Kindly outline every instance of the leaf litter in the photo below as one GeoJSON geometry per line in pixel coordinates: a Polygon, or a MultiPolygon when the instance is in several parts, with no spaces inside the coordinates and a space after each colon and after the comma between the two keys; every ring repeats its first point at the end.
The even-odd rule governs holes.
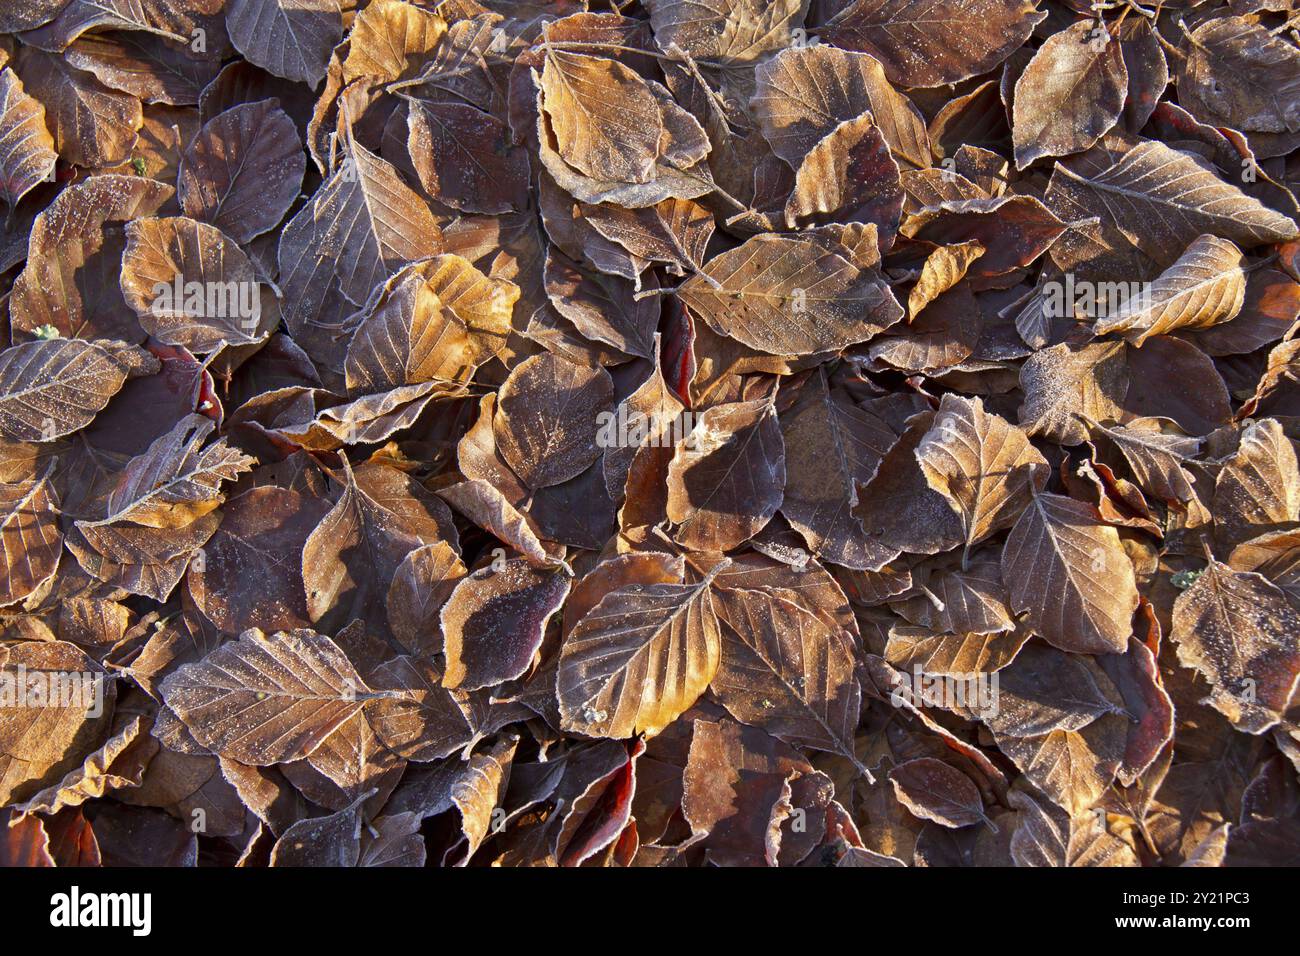
{"type": "Polygon", "coordinates": [[[1300,34],[1284,4],[897,0],[644,0],[621,6],[476,0],[179,0],[133,7],[0,3],[0,278],[7,338],[0,369],[0,861],[22,865],[483,866],[1122,866],[1295,864],[1300,827],[1300,34]]]}

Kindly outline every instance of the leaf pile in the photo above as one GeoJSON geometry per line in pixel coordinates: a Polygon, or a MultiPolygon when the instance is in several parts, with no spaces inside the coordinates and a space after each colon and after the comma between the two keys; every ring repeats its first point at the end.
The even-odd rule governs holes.
{"type": "Polygon", "coordinates": [[[0,771],[0,861],[27,865],[690,866],[1255,865],[1300,862],[1300,51],[1289,5],[1271,0],[1095,4],[1077,0],[641,0],[624,5],[484,0],[0,0],[0,278],[8,345],[0,354],[0,771]],[[100,707],[72,706],[35,690],[72,673],[101,688],[100,707]]]}

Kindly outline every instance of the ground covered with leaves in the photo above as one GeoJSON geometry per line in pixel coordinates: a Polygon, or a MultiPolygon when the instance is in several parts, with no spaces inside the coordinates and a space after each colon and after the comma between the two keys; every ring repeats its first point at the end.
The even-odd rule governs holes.
{"type": "Polygon", "coordinates": [[[0,863],[27,865],[1060,866],[1265,865],[1300,862],[1300,230],[1300,51],[1289,1],[635,0],[621,6],[486,0],[0,0],[0,286],[7,337],[0,373],[0,863]]]}

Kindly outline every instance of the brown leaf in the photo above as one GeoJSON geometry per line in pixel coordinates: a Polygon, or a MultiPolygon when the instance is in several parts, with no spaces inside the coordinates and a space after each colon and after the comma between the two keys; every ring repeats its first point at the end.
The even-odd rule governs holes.
{"type": "Polygon", "coordinates": [[[769,522],[782,503],[785,480],[785,452],[775,408],[769,400],[718,405],[705,411],[691,431],[676,448],[668,472],[668,517],[677,527],[674,538],[683,545],[698,550],[712,549],[727,550],[747,540],[769,522]]]}
{"type": "Polygon", "coordinates": [[[202,567],[192,564],[187,577],[187,589],[200,611],[218,628],[227,633],[240,633],[252,627],[270,632],[309,627],[310,622],[305,597],[300,556],[308,537],[328,510],[328,502],[282,487],[256,487],[233,498],[224,506],[221,525],[205,546],[202,567]],[[257,588],[246,587],[249,580],[257,580],[257,588]]]}
{"type": "Polygon", "coordinates": [[[1238,449],[1221,470],[1216,480],[1214,493],[1215,537],[1226,548],[1230,548],[1260,534],[1300,520],[1300,470],[1295,449],[1275,419],[1263,419],[1248,425],[1242,432],[1238,449]]]}
{"type": "Polygon", "coordinates": [[[104,33],[90,33],[80,36],[63,54],[72,65],[95,75],[105,86],[131,94],[148,103],[163,103],[173,105],[192,105],[198,103],[203,90],[220,72],[220,62],[191,49],[192,38],[183,43],[147,32],[124,31],[104,33]]]}
{"type": "Polygon", "coordinates": [[[885,454],[898,438],[878,417],[856,406],[845,392],[832,387],[821,372],[811,376],[795,395],[789,408],[781,411],[780,420],[786,476],[780,510],[815,555],[836,564],[855,569],[874,569],[894,556],[892,551],[873,541],[851,512],[858,501],[858,486],[867,484],[875,475],[885,454]]]}
{"type": "Polygon", "coordinates": [[[0,832],[0,867],[51,867],[57,865],[50,851],[48,835],[41,817],[33,814],[21,815],[8,811],[6,815],[6,824],[0,832]]]}
{"type": "Polygon", "coordinates": [[[923,757],[905,762],[890,771],[889,779],[899,800],[918,818],[934,821],[945,827],[956,828],[984,822],[996,833],[997,829],[984,812],[978,789],[970,778],[948,764],[936,759],[923,757]]]}
{"type": "Polygon", "coordinates": [[[852,222],[873,223],[877,226],[882,247],[890,245],[900,220],[904,196],[898,177],[898,170],[881,131],[869,113],[836,126],[808,152],[797,169],[795,185],[785,208],[786,223],[790,228],[830,222],[852,222]]]}
{"type": "Polygon", "coordinates": [[[856,763],[853,742],[861,710],[860,688],[854,673],[855,663],[852,644],[844,633],[831,628],[821,619],[771,591],[720,589],[715,594],[715,605],[722,628],[722,657],[710,687],[719,700],[735,718],[763,729],[792,745],[837,753],[856,763]]]}
{"type": "Polygon", "coordinates": [[[750,348],[776,355],[800,354],[836,350],[867,339],[898,321],[903,313],[889,290],[879,279],[832,252],[802,239],[759,235],[737,248],[711,258],[702,274],[690,277],[677,291],[683,302],[718,334],[732,337],[750,348]]]}
{"type": "Polygon", "coordinates": [[[373,694],[339,647],[329,638],[307,629],[268,635],[254,629],[244,633],[238,641],[221,646],[197,663],[184,665],[162,683],[162,696],[204,747],[236,761],[257,767],[305,758],[346,721],[358,713],[373,694]]]}
{"type": "Polygon", "coordinates": [[[445,687],[469,691],[491,686],[522,676],[540,648],[549,619],[562,606],[569,591],[569,581],[563,573],[537,571],[521,559],[506,560],[501,567],[488,566],[461,580],[441,610],[440,623],[444,637],[446,666],[442,681],[445,687]]]}
{"type": "Polygon", "coordinates": [[[1016,656],[1029,636],[1026,632],[978,633],[936,633],[930,627],[909,627],[895,626],[890,632],[884,651],[885,659],[896,667],[913,674],[918,668],[922,674],[968,678],[971,674],[997,672],[1008,665],[1016,656]]]}
{"type": "Polygon", "coordinates": [[[631,466],[638,449],[644,447],[661,448],[674,441],[673,431],[685,406],[664,378],[658,361],[650,376],[610,414],[602,421],[597,443],[603,447],[602,468],[607,491],[615,501],[621,503],[631,466]],[[619,434],[625,423],[627,429],[619,434]]]}
{"type": "Polygon", "coordinates": [[[564,547],[540,539],[541,530],[496,486],[484,479],[475,479],[444,488],[438,493],[461,513],[501,541],[519,552],[531,563],[537,566],[556,565],[563,560],[564,547]]]}
{"type": "Polygon", "coordinates": [[[529,166],[526,152],[510,145],[507,126],[491,115],[465,104],[411,101],[407,117],[409,129],[408,148],[421,184],[430,196],[454,208],[469,212],[497,214],[524,209],[527,205],[529,166]]]}
{"type": "Polygon", "coordinates": [[[408,552],[395,573],[387,594],[388,621],[394,636],[407,652],[417,655],[430,656],[441,651],[444,645],[440,613],[456,587],[466,577],[467,572],[458,555],[446,542],[436,541],[408,552]]]}
{"type": "Polygon", "coordinates": [[[342,37],[342,15],[337,0],[231,0],[227,18],[227,27],[232,43],[248,61],[288,80],[303,82],[316,87],[324,76],[330,52],[342,37]]]}
{"type": "Polygon", "coordinates": [[[264,340],[271,330],[261,323],[261,304],[252,264],[236,244],[215,227],[185,217],[136,219],[126,226],[127,244],[122,263],[122,292],[148,333],[163,342],[187,348],[197,354],[206,354],[227,346],[248,345],[264,340]]]}
{"type": "Polygon", "coordinates": [[[1004,274],[1033,262],[1065,232],[1067,227],[1048,207],[1032,196],[1016,195],[994,198],[977,198],[943,201],[920,209],[903,224],[900,232],[909,238],[945,244],[979,241],[987,250],[972,267],[977,275],[994,276],[1004,274]]]}
{"type": "Polygon", "coordinates": [[[219,440],[205,448],[199,448],[216,427],[211,420],[203,416],[193,415],[181,420],[171,431],[155,440],[144,453],[131,459],[122,470],[103,503],[103,515],[92,520],[77,521],[77,526],[84,532],[88,527],[127,523],[152,528],[182,528],[216,509],[225,500],[220,488],[222,482],[235,480],[240,474],[251,469],[255,461],[219,440]]]}
{"type": "Polygon", "coordinates": [[[887,366],[906,372],[932,374],[961,364],[971,357],[980,340],[982,324],[977,302],[968,283],[959,283],[940,296],[908,326],[875,339],[869,346],[868,354],[873,366],[887,366]]]}
{"type": "Polygon", "coordinates": [[[940,86],[988,71],[999,64],[1026,41],[1034,27],[1048,15],[1024,0],[946,0],[937,4],[923,0],[856,0],[844,8],[819,33],[820,38],[836,46],[870,53],[880,60],[890,81],[903,86],[940,86]]]}
{"type": "Polygon", "coordinates": [[[157,601],[165,601],[184,574],[189,563],[212,536],[221,520],[221,513],[213,511],[179,529],[167,528],[162,529],[128,524],[78,522],[68,529],[65,543],[85,571],[102,581],[157,601]]]}
{"type": "Polygon", "coordinates": [[[805,5],[799,0],[779,0],[771,4],[758,0],[740,0],[734,3],[721,0],[653,0],[649,3],[650,21],[656,40],[666,50],[674,45],[696,59],[716,63],[725,69],[733,70],[756,61],[763,53],[784,48],[788,44],[791,28],[802,22],[805,5]]]}
{"type": "Polygon", "coordinates": [[[562,483],[584,471],[601,454],[596,442],[598,415],[612,409],[613,386],[609,375],[602,368],[588,369],[546,353],[520,362],[501,389],[498,407],[493,423],[493,433],[502,456],[523,483],[534,490],[562,483]]]}
{"type": "Polygon", "coordinates": [[[349,467],[345,476],[344,490],[336,505],[323,517],[301,548],[302,572],[309,616],[313,622],[336,621],[340,627],[358,617],[384,626],[384,600],[395,573],[408,554],[429,540],[446,540],[455,545],[457,541],[450,513],[438,499],[418,489],[407,476],[381,465],[369,465],[354,474],[349,467]]]}
{"type": "Polygon", "coordinates": [[[24,800],[59,781],[81,763],[83,754],[91,749],[107,728],[116,696],[116,686],[105,678],[103,670],[74,645],[60,641],[28,641],[0,650],[0,669],[6,687],[11,689],[0,709],[0,801],[6,805],[24,800]]]}
{"type": "Polygon", "coordinates": [[[1046,39],[1016,81],[1012,120],[1016,167],[1022,170],[1039,158],[1083,152],[1115,125],[1123,108],[1128,91],[1128,74],[1121,44],[1115,41],[1106,27],[1090,21],[1079,21],[1046,39]]]}
{"type": "Polygon", "coordinates": [[[1208,702],[1227,717],[1237,728],[1251,734],[1261,734],[1280,720],[1300,679],[1300,613],[1288,602],[1283,592],[1257,572],[1238,572],[1214,560],[1174,603],[1172,638],[1177,646],[1179,662],[1199,672],[1211,685],[1208,702]]]}
{"type": "Polygon", "coordinates": [[[540,84],[560,154],[568,165],[593,179],[642,184],[651,178],[664,129],[658,104],[645,80],[616,60],[552,50],[547,52],[540,84]]]}
{"type": "Polygon", "coordinates": [[[27,262],[14,285],[9,308],[14,330],[27,333],[14,338],[25,341],[41,326],[50,325],[66,338],[119,338],[139,343],[145,336],[124,302],[120,286],[121,255],[125,245],[124,231],[111,224],[153,214],[172,194],[171,188],[150,179],[104,174],[67,187],[34,221],[28,245],[27,262]]]}
{"type": "Polygon", "coordinates": [[[463,390],[458,386],[443,382],[423,382],[412,385],[402,385],[377,394],[364,395],[350,402],[325,408],[313,417],[277,423],[274,431],[278,437],[312,451],[333,451],[349,445],[382,442],[398,431],[412,426],[428,406],[437,399],[461,397],[463,390]]]}
{"type": "Polygon", "coordinates": [[[466,865],[482,843],[498,829],[498,810],[504,801],[510,777],[512,759],[518,742],[517,737],[502,740],[484,753],[474,754],[467,762],[464,773],[451,788],[449,799],[460,813],[462,830],[466,843],[458,865],[466,865]]]}
{"type": "Polygon", "coordinates": [[[973,262],[985,252],[985,248],[977,239],[951,245],[940,246],[927,256],[916,284],[909,294],[907,305],[908,322],[912,322],[926,307],[955,286],[963,278],[973,262]]]}
{"type": "Polygon", "coordinates": [[[443,758],[458,750],[469,746],[479,735],[471,721],[472,701],[441,686],[441,674],[426,659],[398,657],[390,660],[377,669],[374,680],[383,696],[367,705],[366,717],[382,744],[402,757],[414,761],[426,761],[443,758]]]}
{"type": "Polygon", "coordinates": [[[983,560],[972,563],[969,570],[940,574],[921,585],[922,594],[895,606],[895,610],[910,621],[939,632],[965,636],[992,634],[1015,629],[1015,621],[1009,606],[1009,595],[1003,583],[1000,565],[996,561],[983,560]]]}
{"type": "Polygon", "coordinates": [[[1253,571],[1258,572],[1292,596],[1300,597],[1300,531],[1280,531],[1263,534],[1235,547],[1227,563],[1236,571],[1253,571]]]}
{"type": "Polygon", "coordinates": [[[334,319],[323,312],[332,292],[357,305],[364,304],[377,285],[401,265],[441,252],[442,233],[425,203],[403,182],[396,169],[355,141],[346,151],[336,170],[284,229],[279,242],[280,287],[284,295],[284,320],[290,332],[301,333],[310,325],[330,325],[334,319]]]}
{"type": "Polygon", "coordinates": [[[981,399],[966,399],[946,394],[930,427],[913,452],[930,487],[944,496],[961,517],[965,532],[966,555],[975,544],[1013,523],[1038,491],[1043,490],[1051,469],[1023,431],[995,414],[986,413],[981,399]]]}
{"type": "Polygon", "coordinates": [[[59,526],[59,497],[51,481],[51,473],[47,472],[39,478],[15,484],[0,484],[0,549],[3,553],[3,560],[0,564],[0,606],[11,605],[29,596],[55,573],[62,552],[63,536],[59,526]]]}
{"type": "Polygon", "coordinates": [[[663,262],[675,275],[685,275],[688,271],[698,271],[702,268],[708,243],[714,232],[715,220],[709,211],[692,200],[669,198],[655,205],[642,209],[625,209],[616,205],[582,205],[582,213],[593,229],[607,239],[620,245],[630,254],[646,260],[663,262]]]}
{"type": "Polygon", "coordinates": [[[1197,454],[1201,444],[1200,440],[1182,434],[1172,422],[1157,418],[1137,418],[1125,424],[1112,426],[1096,425],[1096,431],[1110,439],[1124,456],[1139,485],[1169,503],[1190,501],[1195,495],[1190,476],[1182,465],[1197,454]]]}
{"type": "Polygon", "coordinates": [[[1053,806],[1027,791],[1012,791],[1009,795],[1010,804],[1017,810],[1015,831],[1011,838],[1010,853],[1018,866],[1058,866],[1062,867],[1139,866],[1139,858],[1130,836],[1112,833],[1104,814],[1090,810],[1072,815],[1058,806],[1053,806]]]}
{"type": "Polygon", "coordinates": [[[6,7],[0,15],[0,29],[7,33],[22,31],[39,27],[55,18],[66,4],[59,0],[33,0],[33,2],[19,6],[6,7]]]}
{"type": "Polygon", "coordinates": [[[63,6],[62,10],[31,37],[43,48],[59,51],[66,49],[81,34],[97,28],[135,30],[152,33],[179,41],[188,41],[191,30],[201,18],[184,5],[162,0],[145,0],[139,3],[126,0],[73,0],[63,6]]]}
{"type": "Polygon", "coordinates": [[[292,867],[301,866],[326,867],[347,867],[356,866],[360,857],[361,805],[371,794],[365,794],[347,807],[333,814],[298,821],[285,831],[271,851],[270,866],[292,867]]]}
{"type": "Polygon", "coordinates": [[[811,766],[793,749],[760,730],[725,718],[718,721],[696,720],[684,777],[683,812],[694,833],[707,836],[708,859],[719,865],[746,866],[776,866],[783,838],[783,825],[793,812],[791,782],[813,772],[811,766]]]}
{"type": "MultiPolygon", "coordinates": [[[[548,298],[557,311],[571,322],[581,334],[594,341],[605,343],[624,353],[649,359],[654,357],[654,334],[659,322],[661,305],[654,295],[638,299],[631,283],[613,276],[588,272],[559,256],[549,254],[544,274],[548,298]]],[[[655,291],[655,283],[645,291],[655,291]]]]}
{"type": "Polygon", "coordinates": [[[1109,685],[1105,675],[1090,667],[1084,658],[1033,642],[1023,647],[1012,662],[997,672],[999,681],[995,714],[978,714],[996,734],[1021,738],[1036,737],[1058,731],[1080,731],[1107,714],[1123,714],[1122,708],[1108,696],[1102,685],[1109,685]]]}
{"type": "Polygon", "coordinates": [[[50,441],[87,426],[131,376],[156,372],[158,361],[144,351],[120,342],[91,342],[57,339],[26,342],[0,353],[0,437],[10,441],[50,441]]]}
{"type": "Polygon", "coordinates": [[[416,273],[408,273],[404,279],[389,290],[383,304],[364,316],[348,345],[344,367],[346,385],[352,393],[368,393],[431,381],[461,382],[467,380],[482,357],[463,321],[450,309],[446,308],[430,283],[416,273]]]}
{"type": "Polygon", "coordinates": [[[1230,118],[1236,127],[1246,131],[1300,132],[1300,115],[1294,98],[1300,90],[1300,58],[1295,49],[1260,25],[1240,16],[1225,16],[1205,21],[1188,35],[1189,49],[1178,75],[1179,98],[1198,116],[1197,104],[1202,104],[1215,114],[1230,118]]]}
{"type": "Polygon", "coordinates": [[[1073,816],[1080,816],[1091,808],[1111,785],[1122,759],[1127,717],[1111,714],[1100,718],[1079,731],[1055,730],[1045,735],[1026,738],[996,736],[998,747],[1009,757],[1031,782],[1053,802],[1073,816]]]}
{"type": "Polygon", "coordinates": [[[683,713],[703,693],[718,670],[720,655],[719,625],[712,603],[711,576],[693,584],[632,584],[614,590],[580,620],[565,641],[559,663],[557,688],[563,727],[590,736],[625,738],[641,732],[653,736],[683,713]]]}
{"type": "Polygon", "coordinates": [[[53,136],[54,146],[60,157],[74,166],[101,167],[121,162],[129,157],[143,122],[141,102],[133,96],[108,89],[91,74],[75,69],[65,58],[24,46],[14,65],[26,88],[39,90],[45,109],[45,121],[53,136]]]}
{"type": "Polygon", "coordinates": [[[1003,578],[1010,590],[1013,610],[1027,613],[1036,631],[1057,648],[1078,653],[1123,653],[1132,632],[1131,618],[1139,603],[1133,568],[1114,528],[1101,523],[1093,507],[1063,496],[1041,492],[1035,494],[1007,538],[1002,557],[1003,578]]]}
{"type": "Polygon", "coordinates": [[[1075,444],[1086,439],[1088,430],[1079,420],[1080,416],[1096,421],[1113,421],[1122,418],[1122,408],[1128,385],[1128,372],[1122,345],[1098,342],[1075,348],[1063,343],[1037,352],[1021,367],[1020,380],[1026,400],[1019,410],[1020,421],[1030,435],[1040,435],[1064,444],[1075,444]]]}
{"type": "Polygon", "coordinates": [[[66,808],[80,806],[89,800],[102,797],[110,791],[138,786],[146,765],[158,748],[158,744],[147,736],[140,716],[131,718],[121,730],[115,733],[96,750],[87,756],[81,766],[73,770],[60,781],[15,808],[27,813],[43,813],[52,815],[66,808]]]}
{"type": "Polygon", "coordinates": [[[298,133],[290,117],[271,100],[236,105],[209,120],[183,151],[178,179],[179,203],[187,216],[211,224],[237,242],[246,243],[279,224],[299,193],[306,163],[298,133]]]}
{"type": "Polygon", "coordinates": [[[1241,252],[1234,244],[1210,235],[1204,235],[1197,238],[1178,259],[1154,281],[1149,292],[1098,318],[1094,328],[1098,334],[1123,333],[1125,338],[1139,348],[1149,336],[1167,334],[1180,329],[1199,329],[1230,321],[1240,312],[1245,297],[1245,277],[1241,267],[1241,252]]]}
{"type": "Polygon", "coordinates": [[[931,163],[930,146],[923,120],[915,106],[890,85],[878,60],[871,56],[820,43],[783,50],[756,68],[756,90],[751,106],[773,151],[796,170],[810,150],[842,123],[856,119],[868,110],[896,158],[909,166],[923,168],[931,163]]]}
{"type": "Polygon", "coordinates": [[[1129,241],[1158,261],[1169,261],[1175,249],[1184,249],[1202,234],[1210,233],[1245,248],[1265,243],[1286,241],[1300,233],[1294,221],[1264,205],[1218,177],[1204,162],[1158,141],[1143,141],[1126,152],[1110,166],[1080,174],[1059,163],[1054,174],[1082,188],[1100,213],[1104,213],[1129,241]]]}
{"type": "Polygon", "coordinates": [[[0,73],[0,157],[0,196],[12,210],[21,198],[40,183],[53,177],[58,156],[45,123],[45,108],[39,100],[26,93],[22,82],[12,68],[6,67],[0,73]]]}

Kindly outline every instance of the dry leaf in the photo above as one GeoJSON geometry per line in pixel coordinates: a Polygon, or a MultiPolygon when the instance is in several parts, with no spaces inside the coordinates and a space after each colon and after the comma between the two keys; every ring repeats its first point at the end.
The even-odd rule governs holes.
{"type": "Polygon", "coordinates": [[[490,566],[469,575],[458,584],[441,610],[440,620],[444,638],[446,665],[442,685],[454,689],[475,690],[503,683],[522,675],[541,646],[548,620],[562,605],[570,587],[563,573],[535,571],[524,560],[506,560],[500,568],[490,566]]]}
{"type": "Polygon", "coordinates": [[[299,193],[306,164],[298,133],[290,117],[271,100],[236,105],[209,120],[183,151],[178,180],[179,203],[187,216],[212,224],[236,242],[246,243],[279,224],[299,193]]]}
{"type": "Polygon", "coordinates": [[[992,69],[1023,44],[1037,23],[1047,16],[1025,0],[942,0],[939,4],[922,0],[859,0],[847,5],[818,35],[835,46],[871,53],[881,61],[890,80],[901,86],[938,86],[952,83],[992,69]]]}
{"type": "Polygon", "coordinates": [[[902,763],[889,772],[889,779],[899,800],[918,818],[934,821],[945,827],[956,828],[983,822],[996,832],[996,828],[985,814],[978,790],[968,777],[949,765],[933,758],[919,758],[902,763]]]}
{"type": "Polygon", "coordinates": [[[722,626],[722,654],[710,687],[718,699],[734,717],[791,744],[836,753],[854,762],[853,731],[860,717],[860,690],[854,671],[853,646],[845,634],[773,591],[723,589],[715,595],[715,608],[722,626]]]}
{"type": "Polygon", "coordinates": [[[613,389],[609,375],[602,368],[586,369],[548,353],[530,358],[517,366],[502,388],[492,429],[502,456],[523,483],[534,490],[562,483],[584,471],[601,454],[597,442],[597,423],[601,413],[610,411],[613,389]]]}
{"type": "Polygon", "coordinates": [[[774,153],[797,169],[810,150],[838,126],[869,111],[896,158],[913,167],[923,168],[931,163],[930,146],[923,120],[915,106],[891,86],[876,58],[822,43],[783,50],[756,68],[756,89],[751,106],[774,153]]]}
{"type": "Polygon", "coordinates": [[[25,92],[22,82],[10,67],[5,67],[0,73],[0,153],[4,158],[0,165],[0,195],[12,210],[22,197],[41,182],[53,177],[58,156],[54,148],[54,142],[46,127],[44,105],[25,92]]]}
{"type": "Polygon", "coordinates": [[[1041,157],[1079,153],[1091,146],[1117,122],[1128,92],[1128,74],[1121,44],[1113,40],[1106,27],[1081,20],[1048,38],[1034,55],[1016,82],[1012,124],[1017,169],[1023,169],[1041,157]]]}
{"type": "Polygon", "coordinates": [[[1114,312],[1099,316],[1095,326],[1098,335],[1119,332],[1136,346],[1140,346],[1150,336],[1167,334],[1182,329],[1199,329],[1230,321],[1240,312],[1245,297],[1245,277],[1241,267],[1241,252],[1234,244],[1210,235],[1203,235],[1193,242],[1183,254],[1153,282],[1150,293],[1114,312]]]}
{"type": "Polygon", "coordinates": [[[840,256],[805,240],[774,236],[757,236],[738,248],[720,254],[709,261],[702,274],[690,277],[677,291],[683,302],[718,334],[731,337],[753,349],[777,355],[803,354],[837,350],[867,339],[898,321],[903,313],[890,291],[879,279],[840,256]]]}
{"type": "Polygon", "coordinates": [[[942,494],[961,517],[965,532],[965,553],[993,533],[1010,525],[1046,483],[1050,468],[1023,431],[998,416],[986,412],[980,398],[969,400],[950,395],[944,398],[928,432],[921,439],[914,453],[930,487],[942,494]]]}
{"type": "Polygon", "coordinates": [[[1059,163],[1054,175],[1081,187],[1129,241],[1158,261],[1170,261],[1173,250],[1184,249],[1202,234],[1210,233],[1244,247],[1294,238],[1300,231],[1293,220],[1267,207],[1216,175],[1205,163],[1160,142],[1146,141],[1134,146],[1111,165],[1093,172],[1078,173],[1059,163]]]}
{"type": "Polygon", "coordinates": [[[85,427],[121,388],[130,376],[157,371],[158,361],[142,350],[117,342],[97,343],[56,338],[23,343],[0,354],[0,436],[9,441],[50,441],[85,427]]]}
{"type": "Polygon", "coordinates": [[[162,696],[200,742],[214,752],[244,764],[262,767],[308,756],[348,719],[356,715],[373,695],[340,648],[327,637],[306,629],[268,634],[255,630],[246,631],[238,641],[221,646],[199,662],[183,666],[162,682],[162,696]]]}
{"type": "Polygon", "coordinates": [[[11,605],[27,597],[55,573],[62,551],[63,536],[59,526],[59,500],[49,472],[36,479],[16,484],[0,484],[0,549],[3,553],[3,564],[0,568],[0,606],[11,605]]]}
{"type": "Polygon", "coordinates": [[[1176,644],[1180,662],[1198,671],[1211,685],[1208,701],[1241,730],[1260,735],[1280,720],[1300,678],[1300,614],[1288,601],[1282,591],[1257,572],[1242,573],[1213,560],[1174,605],[1172,638],[1176,644]]]}
{"type": "Polygon", "coordinates": [[[128,305],[135,310],[145,331],[165,343],[184,347],[197,354],[207,354],[225,346],[249,345],[264,339],[270,330],[262,327],[260,298],[252,264],[234,242],[214,226],[183,217],[136,219],[127,225],[127,244],[122,263],[122,291],[128,305]]]}
{"type": "Polygon", "coordinates": [[[566,638],[559,662],[557,692],[564,727],[591,736],[623,738],[639,733],[656,734],[691,706],[714,678],[720,662],[719,626],[712,602],[711,576],[693,584],[632,584],[614,590],[581,619],[566,638]]]}
{"type": "Polygon", "coordinates": [[[232,43],[248,61],[284,79],[318,85],[324,76],[331,51],[342,37],[342,14],[337,0],[231,0],[227,17],[227,27],[232,43]]]}
{"type": "Polygon", "coordinates": [[[719,405],[705,411],[689,434],[677,446],[668,470],[667,517],[678,526],[673,536],[679,543],[696,550],[727,550],[750,538],[769,522],[782,503],[785,480],[785,449],[774,405],[768,401],[760,401],[719,405]]]}

